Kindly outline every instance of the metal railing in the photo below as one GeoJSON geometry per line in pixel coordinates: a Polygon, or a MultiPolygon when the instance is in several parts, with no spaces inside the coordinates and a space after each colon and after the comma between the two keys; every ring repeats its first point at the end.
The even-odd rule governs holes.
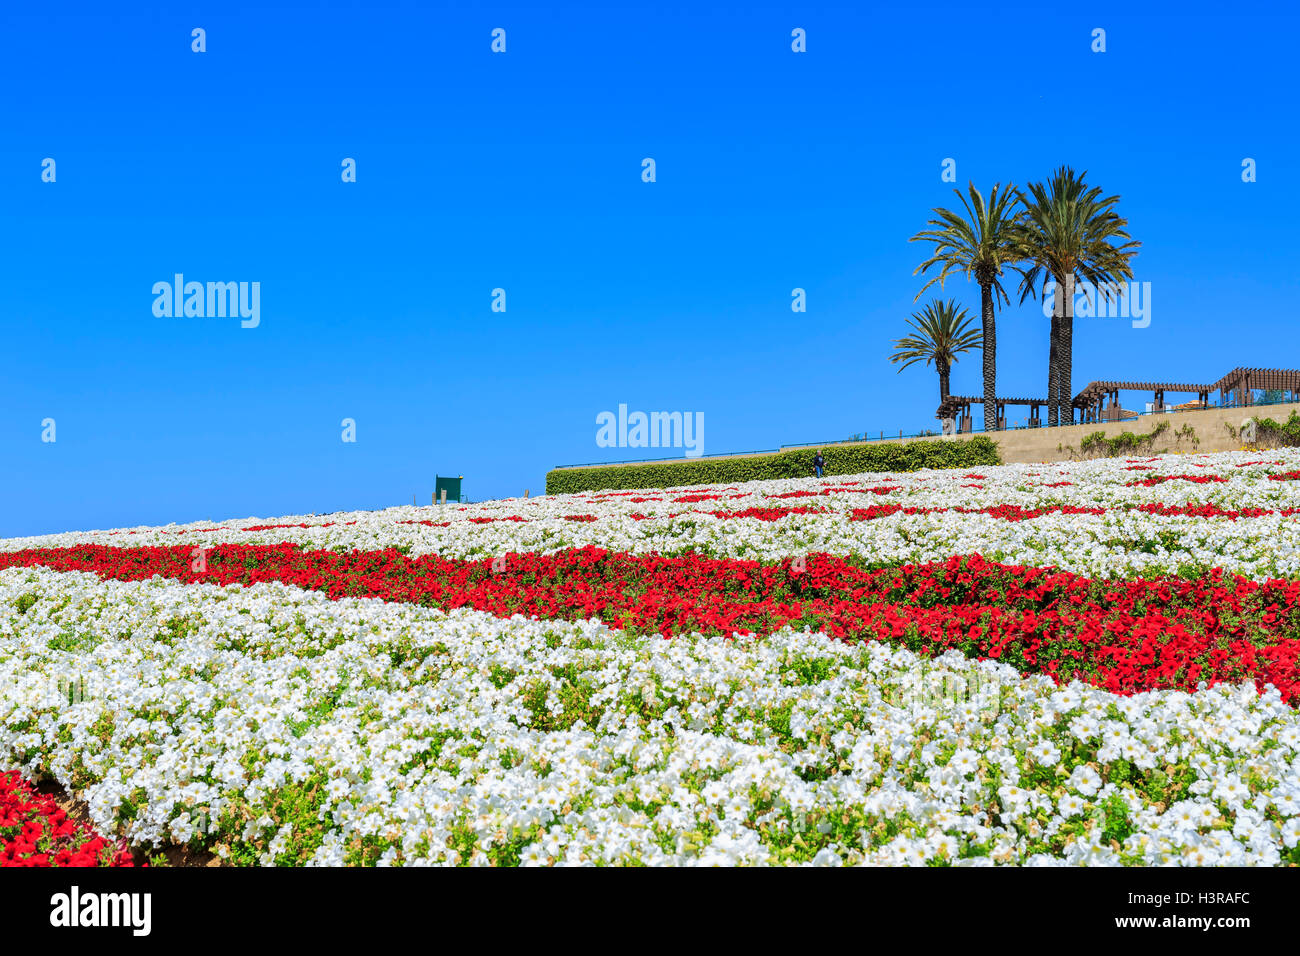
{"type": "MultiPolygon", "coordinates": [[[[927,429],[917,433],[894,435],[881,433],[879,437],[866,436],[834,439],[821,442],[799,442],[785,444],[775,449],[720,453],[693,457],[640,459],[563,465],[556,465],[556,469],[661,463],[669,463],[772,454],[805,448],[811,449],[833,445],[907,440],[944,437],[938,432],[927,429]]],[[[1037,430],[1085,425],[1102,426],[1119,422],[1131,422],[1147,416],[1155,416],[1220,409],[1251,409],[1276,405],[1298,404],[1286,398],[1274,401],[1259,400],[1249,403],[1211,403],[1199,408],[1179,408],[1167,406],[1163,409],[1137,412],[1123,418],[1087,422],[1079,421],[1050,425],[1045,422],[1035,425],[1023,424],[1009,425],[1001,429],[988,430],[982,426],[968,431],[956,432],[950,437],[959,438],[964,435],[983,434],[1023,430],[1037,430]]]]}
{"type": "Polygon", "coordinates": [[[970,432],[958,432],[957,435],[980,433],[994,433],[1004,431],[1055,428],[1085,425],[1098,427],[1118,422],[1132,422],[1148,416],[1174,415],[1187,412],[1234,409],[1252,409],[1264,406],[1300,404],[1284,398],[1276,401],[1257,400],[1249,403],[1232,402],[1220,404],[1215,401],[1200,407],[1186,407],[1166,406],[1162,409],[1136,412],[1122,418],[1087,421],[1077,420],[1051,425],[1044,422],[1037,425],[1009,425],[1002,429],[990,431],[982,426],[970,432]]]}
{"type": "Polygon", "coordinates": [[[904,434],[900,432],[898,435],[881,433],[878,437],[867,436],[843,438],[820,442],[801,442],[785,444],[781,447],[782,451],[803,448],[812,448],[828,445],[862,443],[873,442],[896,442],[902,440],[942,437],[942,433],[929,428],[920,432],[912,434],[904,434]]]}
{"type": "Polygon", "coordinates": [[[591,467],[600,467],[620,465],[658,463],[705,460],[712,458],[720,458],[741,457],[752,455],[778,453],[782,449],[763,449],[751,451],[718,453],[708,455],[701,455],[692,457],[684,456],[680,458],[655,458],[585,463],[554,466],[557,469],[591,467]]]}

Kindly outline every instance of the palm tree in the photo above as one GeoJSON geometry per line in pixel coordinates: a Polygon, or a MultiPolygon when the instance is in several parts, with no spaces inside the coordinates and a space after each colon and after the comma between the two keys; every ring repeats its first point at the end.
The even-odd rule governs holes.
{"type": "Polygon", "coordinates": [[[958,190],[954,190],[966,210],[964,215],[942,208],[933,209],[936,218],[927,222],[928,229],[919,233],[908,241],[929,241],[935,244],[934,254],[913,271],[921,274],[932,265],[941,264],[941,269],[917,294],[917,299],[936,281],[941,287],[950,273],[959,272],[976,281],[981,291],[984,426],[986,430],[996,430],[996,334],[994,313],[999,301],[1010,303],[1000,281],[1004,266],[1018,260],[1017,221],[1020,214],[1013,207],[1020,194],[1013,185],[1000,193],[1000,184],[994,185],[987,202],[973,184],[968,183],[969,200],[958,190]]]}
{"type": "Polygon", "coordinates": [[[908,321],[916,333],[895,340],[896,352],[888,358],[894,364],[902,363],[899,372],[918,362],[924,361],[927,366],[933,363],[939,373],[941,403],[948,397],[950,372],[960,353],[981,347],[981,332],[972,327],[973,319],[951,299],[946,302],[936,298],[922,312],[914,313],[908,321]]]}
{"type": "Polygon", "coordinates": [[[1119,294],[1119,284],[1132,279],[1130,261],[1141,243],[1132,240],[1126,230],[1128,222],[1115,211],[1119,196],[1102,197],[1100,188],[1085,185],[1086,170],[1081,176],[1063,165],[1048,182],[1028,185],[1029,196],[1019,195],[1024,207],[1017,230],[1020,256],[1030,267],[1021,271],[1021,302],[1041,288],[1045,295],[1048,281],[1055,282],[1057,293],[1053,309],[1049,350],[1048,401],[1048,425],[1072,422],[1072,333],[1074,284],[1078,277],[1092,284],[1107,300],[1119,294]]]}

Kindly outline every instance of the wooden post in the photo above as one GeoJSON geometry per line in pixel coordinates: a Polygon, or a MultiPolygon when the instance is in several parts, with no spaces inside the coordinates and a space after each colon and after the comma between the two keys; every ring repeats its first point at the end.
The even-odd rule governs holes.
{"type": "Polygon", "coordinates": [[[441,505],[445,506],[447,498],[447,491],[444,487],[441,494],[441,505]]]}
{"type": "Polygon", "coordinates": [[[529,499],[529,489],[525,489],[525,499],[529,499]]]}

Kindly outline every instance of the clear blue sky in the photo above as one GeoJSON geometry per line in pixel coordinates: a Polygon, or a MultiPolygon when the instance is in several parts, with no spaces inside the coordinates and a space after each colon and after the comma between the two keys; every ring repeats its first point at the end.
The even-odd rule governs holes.
{"type": "MultiPolygon", "coordinates": [[[[390,506],[429,497],[435,473],[464,475],[473,499],[537,493],[554,464],[647,457],[652,451],[597,448],[595,415],[618,408],[704,412],[706,454],[934,426],[937,378],[923,367],[898,374],[885,358],[913,305],[922,248],[908,242],[934,206],[956,202],[939,166],[954,157],[960,184],[1024,183],[1068,162],[1115,194],[1143,246],[1134,273],[1152,284],[1152,325],[1138,330],[1122,319],[1076,321],[1073,387],[1104,377],[1215,379],[1232,365],[1296,365],[1298,183],[1296,18],[1253,3],[1226,17],[1183,5],[1068,5],[550,4],[541,9],[484,4],[240,3],[8,4],[0,15],[0,273],[4,352],[0,383],[0,535],[390,506]],[[154,317],[152,285],[179,272],[191,280],[261,282],[261,326],[244,330],[236,319],[154,317]],[[807,314],[790,312],[792,288],[807,289],[807,314]],[[207,30],[207,53],[191,53],[191,28],[207,30]],[[1092,28],[1107,29],[1107,52],[1090,52],[1092,28]],[[358,182],[341,182],[342,158],[357,159],[358,182]],[[494,27],[507,30],[507,53],[489,51],[494,27]],[[807,54],[790,51],[793,28],[807,30],[807,54]],[[1257,160],[1258,182],[1241,182],[1242,158],[1257,160]],[[657,160],[657,183],[641,182],[642,158],[657,160]],[[356,419],[357,442],[341,442],[341,419],[356,419]],[[507,290],[507,312],[490,311],[495,287],[507,290]],[[43,158],[56,159],[56,183],[41,182],[43,158]],[[42,419],[55,418],[57,441],[42,443],[42,419]]],[[[1044,394],[1048,323],[1029,304],[999,316],[999,393],[1044,394]]],[[[954,392],[979,391],[979,355],[973,352],[955,368],[954,392]]],[[[946,290],[977,313],[979,290],[960,282],[946,290]]]]}

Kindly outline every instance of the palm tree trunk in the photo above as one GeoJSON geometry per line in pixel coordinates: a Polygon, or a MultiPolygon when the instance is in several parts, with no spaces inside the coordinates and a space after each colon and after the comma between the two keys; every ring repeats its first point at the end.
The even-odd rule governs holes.
{"type": "Polygon", "coordinates": [[[1060,400],[1060,416],[1061,424],[1073,424],[1072,389],[1072,337],[1073,305],[1075,278],[1072,272],[1067,274],[1066,293],[1063,304],[1063,309],[1058,348],[1058,362],[1059,366],[1058,389],[1060,400]]]}
{"type": "Polygon", "coordinates": [[[939,375],[941,404],[949,397],[950,372],[950,365],[946,360],[938,359],[936,363],[937,369],[939,375]]]}
{"type": "Polygon", "coordinates": [[[981,284],[982,314],[983,403],[984,427],[987,432],[997,430],[996,387],[996,336],[993,295],[990,284],[981,284]]]}
{"type": "Polygon", "coordinates": [[[1058,356],[1059,350],[1060,318],[1054,306],[1049,338],[1049,359],[1047,395],[1048,425],[1053,426],[1058,425],[1059,401],[1059,391],[1058,387],[1059,377],[1059,361],[1058,356]]]}

